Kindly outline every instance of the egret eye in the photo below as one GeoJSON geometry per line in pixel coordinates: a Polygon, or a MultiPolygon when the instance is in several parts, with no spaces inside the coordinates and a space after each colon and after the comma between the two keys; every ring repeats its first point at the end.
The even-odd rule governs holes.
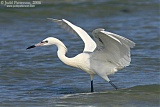
{"type": "Polygon", "coordinates": [[[47,39],[46,41],[41,41],[41,43],[48,43],[47,39]]]}

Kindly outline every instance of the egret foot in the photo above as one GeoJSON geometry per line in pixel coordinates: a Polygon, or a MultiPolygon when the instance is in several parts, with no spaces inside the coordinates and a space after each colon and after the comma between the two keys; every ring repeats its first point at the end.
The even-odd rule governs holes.
{"type": "Polygon", "coordinates": [[[94,92],[93,84],[93,80],[91,80],[91,92],[94,92]]]}
{"type": "Polygon", "coordinates": [[[117,86],[116,86],[110,81],[108,82],[117,90],[118,89],[117,86]]]}

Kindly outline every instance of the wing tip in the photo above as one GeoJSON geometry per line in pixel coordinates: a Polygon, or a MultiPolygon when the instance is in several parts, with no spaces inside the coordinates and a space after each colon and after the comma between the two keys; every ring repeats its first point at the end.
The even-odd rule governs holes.
{"type": "Polygon", "coordinates": [[[55,20],[52,18],[46,18],[49,20],[55,20]]]}
{"type": "Polygon", "coordinates": [[[134,48],[136,45],[136,43],[132,42],[131,48],[134,48]]]}
{"type": "Polygon", "coordinates": [[[62,19],[62,21],[66,21],[66,19],[62,19]]]}
{"type": "Polygon", "coordinates": [[[135,46],[137,44],[132,41],[128,39],[127,38],[127,42],[130,48],[134,48],[135,46]]]}
{"type": "Polygon", "coordinates": [[[46,18],[50,20],[50,19],[54,19],[52,18],[46,18]]]}
{"type": "Polygon", "coordinates": [[[104,28],[98,28],[94,30],[93,29],[93,33],[97,33],[102,31],[106,31],[105,30],[104,28]]]}
{"type": "Polygon", "coordinates": [[[57,22],[62,21],[57,19],[52,18],[48,18],[46,19],[50,20],[54,22],[57,22]]]}

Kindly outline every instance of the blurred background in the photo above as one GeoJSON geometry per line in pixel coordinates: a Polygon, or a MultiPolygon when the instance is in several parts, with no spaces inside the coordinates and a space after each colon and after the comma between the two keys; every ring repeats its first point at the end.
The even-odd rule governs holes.
{"type": "MultiPolygon", "coordinates": [[[[16,106],[25,106],[23,107],[32,106],[75,106],[98,107],[144,107],[158,107],[160,99],[159,95],[160,89],[159,81],[160,79],[160,61],[159,57],[160,51],[160,9],[159,0],[52,0],[42,0],[37,2],[41,4],[35,4],[35,7],[8,7],[3,4],[7,1],[1,0],[0,15],[0,107],[7,106],[11,107],[16,106]],[[69,33],[62,29],[56,24],[47,19],[48,18],[65,19],[84,29],[92,37],[91,32],[97,28],[103,28],[111,32],[116,33],[134,41],[136,45],[131,51],[132,60],[131,65],[113,75],[109,76],[113,83],[121,89],[115,91],[111,85],[100,77],[95,76],[94,83],[95,93],[90,94],[90,76],[81,70],[64,65],[58,58],[56,53],[57,49],[55,46],[41,47],[30,50],[26,50],[27,47],[41,41],[47,37],[55,37],[61,40],[67,46],[68,50],[67,56],[72,57],[82,52],[84,45],[82,40],[78,37],[69,33]]],[[[33,3],[34,1],[27,0],[23,1],[20,2],[28,2],[33,3]]]]}

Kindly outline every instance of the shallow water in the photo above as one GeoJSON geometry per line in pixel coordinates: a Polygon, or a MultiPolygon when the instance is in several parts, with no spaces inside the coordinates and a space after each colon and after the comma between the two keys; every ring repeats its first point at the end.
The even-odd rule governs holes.
{"type": "Polygon", "coordinates": [[[102,105],[102,107],[106,105],[108,107],[114,106],[115,107],[140,107],[145,105],[145,107],[158,106],[159,102],[158,97],[159,97],[159,93],[158,86],[160,89],[159,85],[145,85],[143,86],[137,86],[130,88],[117,90],[115,91],[109,91],[90,93],[72,94],[63,96],[54,100],[49,101],[49,103],[51,102],[54,104],[52,105],[61,106],[67,105],[72,106],[86,106],[97,107],[95,106],[101,107],[102,105]],[[155,88],[156,87],[158,88],[155,88]]]}
{"type": "Polygon", "coordinates": [[[160,98],[159,94],[160,90],[159,80],[160,76],[159,72],[160,68],[160,63],[159,56],[160,52],[159,19],[159,15],[158,0],[147,1],[145,0],[137,0],[131,1],[127,0],[123,1],[119,0],[81,1],[80,0],[76,2],[71,1],[69,2],[64,1],[62,2],[54,1],[42,2],[42,4],[37,6],[34,8],[6,8],[1,5],[0,12],[0,60],[0,106],[44,106],[69,106],[108,107],[154,107],[158,107],[160,104],[160,98]],[[46,47],[41,47],[30,50],[26,50],[27,47],[42,40],[47,37],[52,36],[58,38],[64,42],[68,49],[68,53],[67,56],[72,57],[83,51],[83,41],[78,37],[68,33],[55,24],[46,19],[47,17],[57,18],[59,19],[64,18],[81,27],[87,31],[91,36],[91,31],[97,28],[101,27],[107,30],[121,35],[133,40],[136,44],[135,48],[133,48],[131,52],[132,56],[132,61],[130,66],[125,69],[118,72],[110,77],[114,84],[120,88],[116,92],[111,85],[104,80],[97,76],[94,79],[95,93],[90,93],[90,78],[88,74],[78,69],[66,66],[58,59],[56,54],[57,48],[52,46],[46,47]]]}

